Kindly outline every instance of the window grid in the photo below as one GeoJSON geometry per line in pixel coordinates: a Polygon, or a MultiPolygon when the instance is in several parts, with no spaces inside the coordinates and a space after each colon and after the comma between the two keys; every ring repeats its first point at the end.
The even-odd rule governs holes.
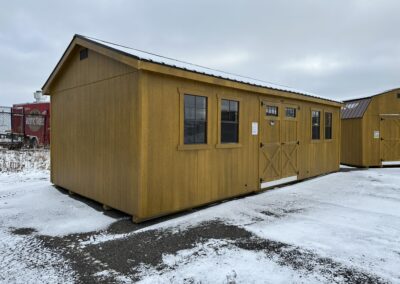
{"type": "Polygon", "coordinates": [[[269,116],[276,116],[276,118],[279,114],[279,111],[277,106],[273,106],[267,105],[266,108],[266,115],[269,116]]]}
{"type": "Polygon", "coordinates": [[[325,115],[325,139],[332,139],[332,113],[326,112],[325,115]]]}
{"type": "Polygon", "coordinates": [[[222,99],[221,102],[221,143],[239,143],[239,103],[238,101],[222,99]]]}
{"type": "Polygon", "coordinates": [[[315,140],[320,140],[320,124],[321,112],[319,111],[312,111],[312,139],[315,140]]]}
{"type": "Polygon", "coordinates": [[[296,108],[290,107],[286,107],[285,114],[286,112],[286,117],[291,118],[296,118],[296,108]]]}

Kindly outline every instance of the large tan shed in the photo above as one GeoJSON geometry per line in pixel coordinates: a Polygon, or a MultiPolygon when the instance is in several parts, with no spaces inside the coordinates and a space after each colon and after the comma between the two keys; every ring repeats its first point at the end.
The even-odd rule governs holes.
{"type": "Polygon", "coordinates": [[[393,89],[377,95],[353,100],[346,101],[341,113],[342,119],[341,159],[341,163],[354,166],[369,167],[391,165],[400,165],[400,89],[393,89]]]}
{"type": "Polygon", "coordinates": [[[43,87],[44,93],[51,96],[52,111],[51,118],[51,181],[56,185],[132,215],[136,222],[209,203],[262,190],[280,184],[303,179],[339,170],[340,160],[340,103],[318,97],[299,91],[190,64],[98,40],[76,35],[47,81],[43,87]]]}

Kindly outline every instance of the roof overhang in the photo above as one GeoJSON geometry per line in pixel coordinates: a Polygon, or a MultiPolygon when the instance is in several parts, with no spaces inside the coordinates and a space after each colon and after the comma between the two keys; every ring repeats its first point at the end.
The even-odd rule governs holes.
{"type": "Polygon", "coordinates": [[[51,84],[58,75],[61,70],[63,65],[69,57],[76,46],[84,47],[128,65],[136,69],[152,72],[199,81],[242,90],[252,92],[269,95],[278,95],[283,97],[338,107],[342,107],[343,103],[332,100],[312,96],[293,91],[282,90],[240,82],[193,71],[143,59],[125,52],[108,46],[79,35],[74,35],[74,36],[64,53],[42,88],[43,94],[47,95],[51,95],[51,84]]]}

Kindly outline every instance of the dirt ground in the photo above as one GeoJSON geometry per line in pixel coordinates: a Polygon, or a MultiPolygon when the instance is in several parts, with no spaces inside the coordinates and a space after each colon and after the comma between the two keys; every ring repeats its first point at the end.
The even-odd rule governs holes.
{"type": "MultiPolygon", "coordinates": [[[[195,227],[179,232],[172,230],[151,230],[135,233],[137,231],[148,226],[179,216],[192,213],[188,212],[139,224],[132,223],[129,216],[113,210],[103,213],[114,217],[117,221],[104,231],[70,235],[61,237],[52,237],[35,234],[35,230],[31,228],[22,228],[12,231],[17,235],[29,235],[40,240],[41,244],[47,248],[62,255],[70,264],[74,271],[75,283],[120,283],[140,280],[140,268],[144,265],[149,265],[159,270],[166,269],[162,259],[163,254],[174,254],[179,251],[192,248],[199,243],[205,243],[210,240],[228,240],[231,245],[246,250],[261,252],[282,266],[288,266],[305,274],[310,273],[316,273],[323,276],[329,282],[335,282],[356,283],[388,283],[374,274],[358,270],[352,267],[347,267],[329,258],[323,258],[310,251],[291,245],[271,240],[262,239],[237,226],[229,225],[217,221],[205,222],[195,227]],[[91,243],[85,246],[80,245],[87,240],[94,240],[98,235],[117,235],[124,234],[123,238],[97,243],[91,243]],[[102,274],[106,270],[111,273],[102,274]]],[[[98,204],[79,196],[73,195],[73,198],[85,203],[101,212],[103,208],[98,204]]],[[[294,214],[298,212],[289,210],[279,214],[267,211],[261,213],[278,218],[283,218],[288,214],[294,214]]],[[[188,278],[185,283],[197,283],[194,279],[188,278]]],[[[65,190],[57,189],[66,194],[65,190]]]]}

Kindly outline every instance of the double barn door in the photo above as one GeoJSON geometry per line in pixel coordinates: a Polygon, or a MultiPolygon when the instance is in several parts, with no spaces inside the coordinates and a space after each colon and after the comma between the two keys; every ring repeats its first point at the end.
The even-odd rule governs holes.
{"type": "Polygon", "coordinates": [[[400,117],[394,115],[392,116],[382,116],[380,122],[381,144],[380,148],[381,156],[382,163],[385,164],[385,162],[400,161],[400,117]]]}
{"type": "Polygon", "coordinates": [[[298,172],[298,149],[299,145],[298,134],[298,106],[280,103],[261,101],[260,106],[260,120],[259,125],[260,133],[259,167],[260,187],[264,188],[297,180],[298,172]]]}

